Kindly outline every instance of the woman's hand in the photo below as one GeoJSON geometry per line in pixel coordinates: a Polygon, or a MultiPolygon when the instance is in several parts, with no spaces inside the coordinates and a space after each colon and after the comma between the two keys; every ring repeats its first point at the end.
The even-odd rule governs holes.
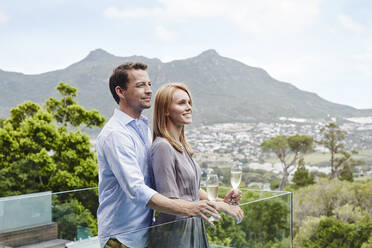
{"type": "Polygon", "coordinates": [[[198,201],[190,202],[190,206],[185,206],[189,209],[188,214],[190,216],[199,216],[203,218],[207,223],[213,226],[215,224],[208,219],[207,215],[209,215],[215,217],[216,219],[220,219],[221,218],[217,210],[216,204],[217,203],[206,200],[202,200],[198,201]]]}
{"type": "Polygon", "coordinates": [[[235,205],[231,205],[224,202],[216,202],[217,210],[220,210],[225,212],[229,215],[235,218],[237,224],[241,222],[244,216],[244,212],[243,211],[239,206],[235,205]]]}
{"type": "Polygon", "coordinates": [[[226,203],[234,205],[238,205],[239,201],[240,201],[242,196],[242,192],[238,189],[232,189],[228,192],[227,192],[225,196],[223,201],[226,203]]]}

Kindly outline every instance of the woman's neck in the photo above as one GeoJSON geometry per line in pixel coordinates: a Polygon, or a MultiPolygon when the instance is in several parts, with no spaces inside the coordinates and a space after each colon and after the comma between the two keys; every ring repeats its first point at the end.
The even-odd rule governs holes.
{"type": "Polygon", "coordinates": [[[176,141],[180,142],[180,138],[182,130],[182,127],[184,126],[179,126],[175,125],[172,121],[168,121],[167,125],[167,129],[169,133],[176,141]]]}

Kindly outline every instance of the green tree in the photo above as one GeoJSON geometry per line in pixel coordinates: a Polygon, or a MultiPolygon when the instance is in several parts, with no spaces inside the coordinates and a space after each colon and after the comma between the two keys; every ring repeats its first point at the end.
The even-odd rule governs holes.
{"type": "Polygon", "coordinates": [[[77,95],[77,89],[65,83],[61,82],[57,87],[57,89],[61,96],[62,96],[60,100],[50,97],[46,102],[46,110],[51,113],[52,113],[56,121],[60,124],[66,127],[69,126],[82,128],[84,126],[89,128],[96,126],[102,126],[105,120],[103,116],[101,116],[97,110],[92,110],[88,111],[80,105],[74,100],[77,95]]]}
{"type": "Polygon", "coordinates": [[[313,173],[309,173],[309,172],[305,167],[305,163],[304,158],[300,158],[298,162],[298,166],[296,172],[295,172],[293,177],[293,181],[297,187],[303,187],[309,185],[314,184],[315,180],[315,177],[313,173]]]}
{"type": "Polygon", "coordinates": [[[329,150],[331,156],[330,160],[330,164],[331,170],[330,178],[334,178],[338,177],[341,179],[352,181],[352,170],[354,166],[359,164],[363,161],[353,159],[351,154],[358,154],[354,151],[349,152],[345,150],[344,143],[343,143],[346,136],[347,132],[343,130],[337,125],[334,123],[328,123],[325,127],[321,128],[321,132],[323,136],[321,140],[317,142],[322,145],[329,150]],[[342,175],[340,176],[341,171],[342,175]]]}
{"type": "MultiPolygon", "coordinates": [[[[61,191],[76,188],[97,186],[97,167],[96,156],[91,150],[91,145],[88,136],[80,131],[68,131],[65,127],[67,122],[73,126],[77,126],[76,115],[72,114],[73,117],[64,117],[64,126],[58,127],[56,124],[55,114],[50,111],[45,111],[42,107],[35,103],[31,102],[26,102],[10,110],[10,117],[4,120],[0,132],[0,195],[3,196],[43,191],[61,191]]],[[[94,111],[92,115],[86,114],[81,124],[91,127],[96,125],[102,126],[105,119],[101,116],[97,117],[94,111]]],[[[61,84],[57,87],[64,89],[70,89],[62,92],[69,92],[76,97],[76,89],[72,91],[70,86],[61,84]]],[[[84,111],[88,113],[83,107],[79,107],[84,111]]],[[[47,101],[54,101],[52,97],[47,101]]],[[[70,96],[68,99],[73,100],[70,96]]],[[[68,112],[67,116],[72,113],[68,112]]]]}
{"type": "Polygon", "coordinates": [[[242,229],[246,232],[246,238],[248,242],[252,242],[249,247],[256,247],[255,243],[267,243],[271,241],[275,241],[280,240],[289,235],[289,230],[288,213],[289,215],[288,199],[283,197],[284,198],[276,198],[264,201],[262,201],[242,207],[245,215],[244,220],[240,225],[242,229]]]}
{"type": "Polygon", "coordinates": [[[353,170],[351,165],[347,164],[348,165],[344,165],[340,171],[339,175],[339,179],[342,180],[346,180],[352,182],[353,182],[353,170]]]}
{"type": "Polygon", "coordinates": [[[311,137],[300,135],[296,135],[292,136],[277,136],[265,141],[261,144],[261,148],[265,151],[274,152],[282,164],[283,174],[279,188],[281,191],[285,187],[290,173],[289,169],[295,167],[298,158],[303,154],[307,153],[313,149],[313,140],[311,137]]]}
{"type": "Polygon", "coordinates": [[[58,223],[59,238],[60,237],[67,240],[74,240],[77,236],[78,228],[83,228],[89,232],[93,235],[97,235],[97,226],[96,221],[92,213],[85,208],[77,199],[71,199],[63,203],[62,203],[57,200],[54,201],[54,205],[52,210],[53,217],[53,221],[58,223]]]}
{"type": "Polygon", "coordinates": [[[2,128],[4,123],[5,119],[1,118],[0,119],[0,128],[2,128]]]}

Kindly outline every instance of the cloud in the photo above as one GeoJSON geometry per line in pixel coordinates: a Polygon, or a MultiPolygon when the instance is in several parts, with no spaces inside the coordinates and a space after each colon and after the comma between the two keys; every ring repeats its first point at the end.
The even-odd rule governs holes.
{"type": "Polygon", "coordinates": [[[128,9],[120,10],[115,7],[110,7],[106,9],[105,8],[104,15],[105,17],[111,19],[136,19],[149,17],[153,17],[160,16],[158,15],[162,13],[161,9],[157,8],[149,9],[142,8],[128,9]]]}
{"type": "Polygon", "coordinates": [[[372,65],[372,39],[370,39],[365,41],[366,46],[365,44],[366,49],[362,53],[356,54],[351,57],[351,65],[356,69],[357,73],[361,73],[367,76],[371,79],[372,79],[372,69],[371,71],[372,65]]]}
{"type": "Polygon", "coordinates": [[[3,12],[0,10],[0,25],[5,24],[9,21],[9,17],[3,12]]]}
{"type": "Polygon", "coordinates": [[[345,15],[342,14],[338,16],[338,18],[343,27],[354,32],[358,32],[359,33],[365,31],[364,27],[349,17],[345,15]]]}
{"type": "Polygon", "coordinates": [[[275,78],[279,80],[287,82],[294,83],[302,88],[310,88],[309,75],[313,74],[315,70],[323,71],[319,68],[327,68],[323,61],[327,58],[318,56],[310,55],[303,55],[305,56],[291,57],[278,57],[270,63],[266,63],[265,69],[275,78]]]}
{"type": "Polygon", "coordinates": [[[157,26],[155,30],[156,36],[159,40],[166,41],[173,41],[177,40],[178,36],[176,32],[173,32],[166,29],[162,26],[157,26]]]}
{"type": "Polygon", "coordinates": [[[319,13],[320,4],[322,0],[305,1],[305,0],[283,0],[279,1],[275,0],[248,1],[244,0],[237,0],[233,2],[225,0],[206,0],[202,1],[196,0],[190,0],[186,2],[182,0],[162,0],[161,2],[164,4],[167,15],[176,18],[205,18],[222,17],[229,21],[236,26],[244,31],[256,33],[261,33],[275,31],[293,32],[298,30],[305,25],[313,22],[316,17],[319,13]]]}
{"type": "Polygon", "coordinates": [[[105,10],[105,16],[111,18],[123,19],[124,18],[137,18],[156,17],[169,19],[173,21],[182,21],[186,19],[200,19],[221,18],[225,19],[241,30],[254,33],[284,32],[286,33],[298,31],[305,25],[312,24],[316,19],[320,11],[320,5],[324,0],[283,0],[279,1],[275,0],[248,1],[244,0],[236,0],[232,2],[227,0],[187,0],[159,0],[162,6],[157,8],[142,8],[119,10],[115,7],[111,7],[105,10]]]}

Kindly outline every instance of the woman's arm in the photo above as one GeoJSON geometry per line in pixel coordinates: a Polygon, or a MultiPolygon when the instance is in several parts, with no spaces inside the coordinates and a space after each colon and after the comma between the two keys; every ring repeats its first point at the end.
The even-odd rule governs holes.
{"type": "Polygon", "coordinates": [[[243,211],[238,205],[232,205],[225,203],[227,202],[220,201],[219,202],[215,202],[216,209],[220,211],[223,211],[236,219],[237,223],[240,223],[244,216],[244,212],[243,211]]]}

